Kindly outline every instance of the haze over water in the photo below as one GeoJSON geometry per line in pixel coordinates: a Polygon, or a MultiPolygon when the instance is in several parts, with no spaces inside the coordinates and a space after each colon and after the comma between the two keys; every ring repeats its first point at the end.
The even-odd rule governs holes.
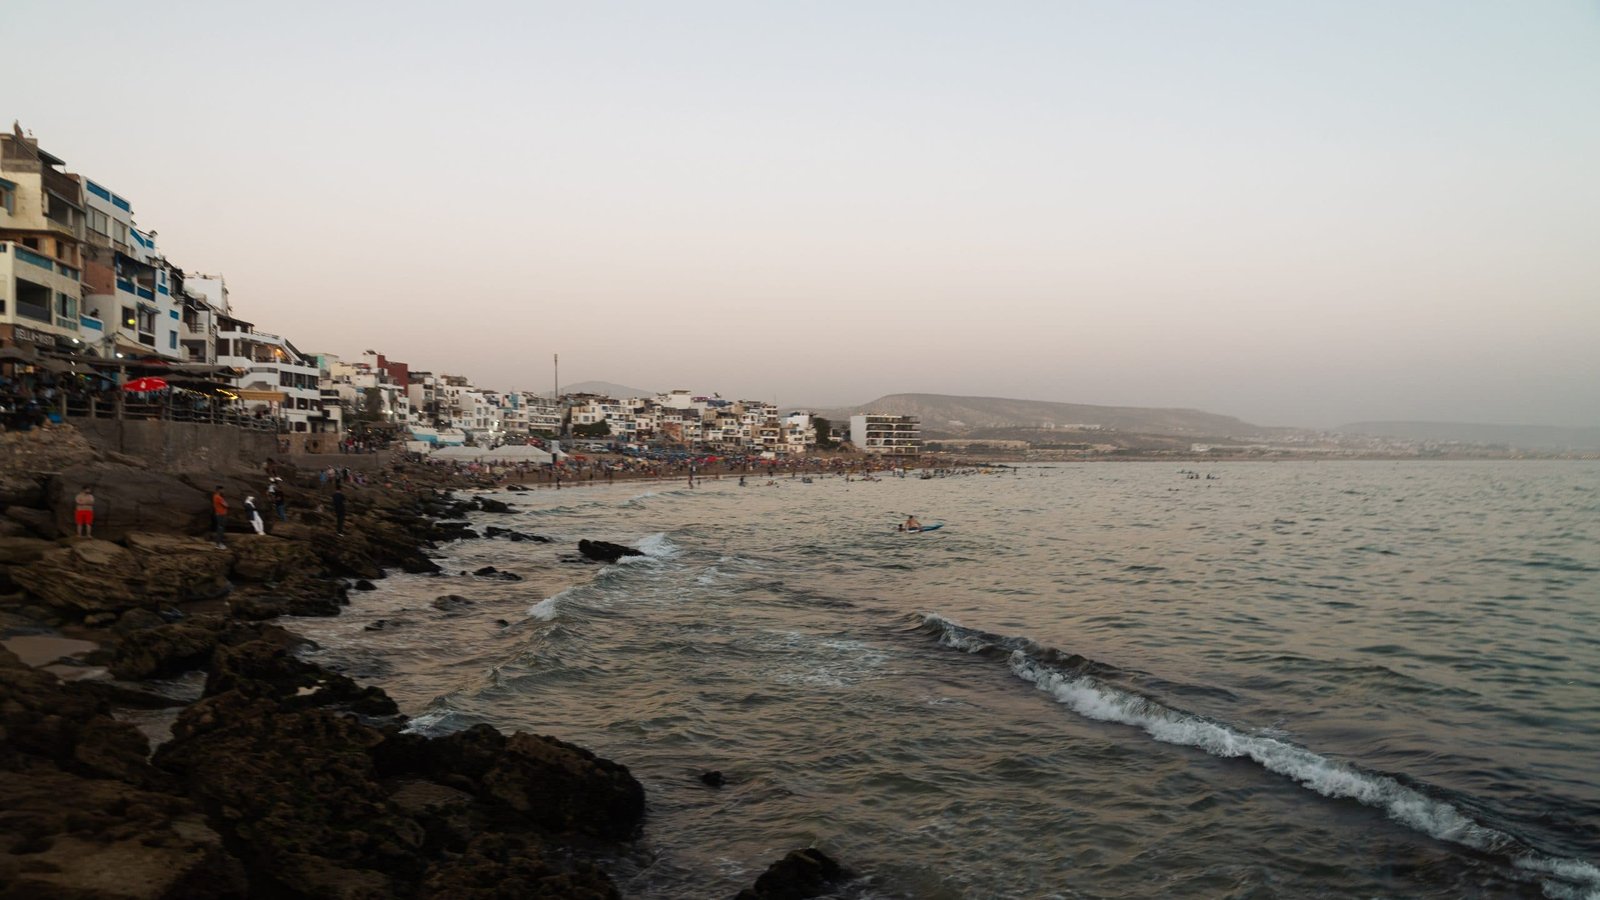
{"type": "Polygon", "coordinates": [[[294,627],[324,644],[317,657],[389,689],[423,729],[454,729],[478,722],[557,735],[628,765],[646,786],[651,809],[638,854],[618,864],[628,897],[730,896],[786,850],[815,843],[867,876],[845,890],[856,897],[1457,896],[1600,896],[1600,789],[1593,776],[1600,703],[1600,608],[1600,465],[1588,463],[1239,463],[1203,468],[1216,479],[1189,479],[1163,464],[1095,464],[936,480],[717,481],[503,495],[524,512],[480,520],[573,543],[582,536],[638,544],[648,557],[576,573],[591,580],[561,592],[539,590],[575,573],[546,546],[484,539],[445,548],[451,572],[492,564],[527,581],[394,575],[335,620],[298,620],[294,627]],[[892,525],[908,511],[948,526],[923,536],[895,534],[892,525]],[[475,601],[453,614],[429,606],[444,593],[475,601]],[[714,791],[695,780],[703,769],[723,770],[730,784],[714,791]]]}

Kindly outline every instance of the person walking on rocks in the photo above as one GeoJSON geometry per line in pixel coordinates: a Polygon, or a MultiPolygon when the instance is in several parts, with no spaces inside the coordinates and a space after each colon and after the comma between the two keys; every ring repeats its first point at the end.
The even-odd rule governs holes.
{"type": "Polygon", "coordinates": [[[341,485],[336,485],[332,497],[332,506],[336,521],[336,530],[338,534],[343,535],[347,511],[346,498],[341,485]]]}
{"type": "Polygon", "coordinates": [[[213,516],[213,528],[215,544],[218,549],[225,549],[224,539],[229,505],[224,496],[224,487],[218,484],[212,496],[213,516]]]}
{"type": "Polygon", "coordinates": [[[95,498],[89,486],[84,486],[75,498],[75,521],[78,537],[92,538],[92,527],[94,516],[94,508],[95,498]]]}
{"type": "Polygon", "coordinates": [[[252,495],[246,497],[244,504],[247,520],[257,535],[266,533],[265,532],[263,519],[255,503],[255,497],[252,495]]]}
{"type": "Polygon", "coordinates": [[[286,501],[281,484],[282,478],[274,476],[270,480],[267,492],[270,501],[273,505],[278,521],[287,522],[286,511],[286,501]]]}

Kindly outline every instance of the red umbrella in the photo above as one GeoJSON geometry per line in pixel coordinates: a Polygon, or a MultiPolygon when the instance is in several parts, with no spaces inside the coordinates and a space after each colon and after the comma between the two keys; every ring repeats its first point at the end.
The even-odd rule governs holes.
{"type": "Polygon", "coordinates": [[[142,377],[129,381],[122,385],[123,389],[132,392],[149,392],[167,388],[169,383],[164,379],[159,377],[142,377]]]}

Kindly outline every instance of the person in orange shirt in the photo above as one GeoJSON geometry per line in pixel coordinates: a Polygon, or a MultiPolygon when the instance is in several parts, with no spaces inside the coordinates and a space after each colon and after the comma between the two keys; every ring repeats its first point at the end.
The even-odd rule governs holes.
{"type": "Polygon", "coordinates": [[[229,506],[224,496],[224,487],[218,484],[212,496],[214,537],[217,549],[225,549],[224,537],[229,506]]]}

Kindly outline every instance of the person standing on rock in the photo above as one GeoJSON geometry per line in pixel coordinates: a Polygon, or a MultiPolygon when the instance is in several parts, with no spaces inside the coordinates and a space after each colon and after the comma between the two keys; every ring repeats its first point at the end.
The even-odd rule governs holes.
{"type": "Polygon", "coordinates": [[[244,503],[247,519],[256,534],[264,534],[265,532],[263,519],[255,503],[255,497],[252,495],[246,497],[244,503]]]}
{"type": "Polygon", "coordinates": [[[92,538],[92,527],[94,516],[94,507],[95,499],[90,486],[84,486],[75,498],[75,520],[77,535],[84,538],[92,538]]]}
{"type": "Polygon", "coordinates": [[[218,484],[212,496],[213,516],[213,528],[215,544],[218,549],[225,549],[224,539],[229,506],[224,496],[224,487],[218,484]]]}
{"type": "Polygon", "coordinates": [[[332,497],[332,505],[336,520],[336,530],[338,534],[343,535],[347,508],[345,495],[341,486],[336,484],[332,497]]]}
{"type": "Polygon", "coordinates": [[[280,522],[287,522],[286,511],[286,500],[281,486],[282,478],[274,476],[270,480],[267,490],[269,499],[273,505],[277,517],[280,522]]]}

